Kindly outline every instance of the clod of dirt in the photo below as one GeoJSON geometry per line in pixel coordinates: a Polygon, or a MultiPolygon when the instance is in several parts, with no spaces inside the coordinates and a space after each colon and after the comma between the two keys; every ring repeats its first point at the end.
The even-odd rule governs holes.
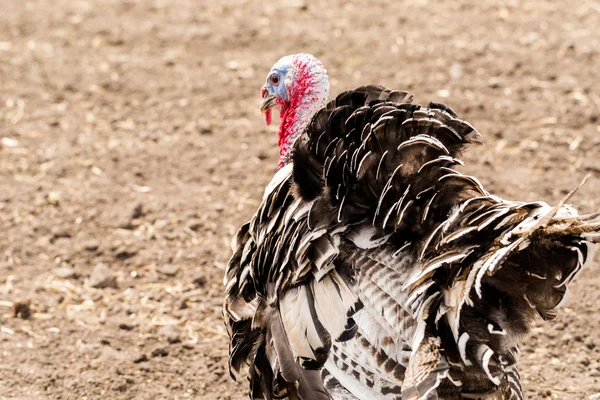
{"type": "Polygon", "coordinates": [[[137,251],[139,250],[130,248],[124,245],[120,245],[115,251],[115,257],[116,259],[121,261],[125,260],[134,256],[139,252],[137,251]]]}
{"type": "Polygon", "coordinates": [[[59,267],[55,269],[55,275],[63,279],[67,279],[76,278],[79,276],[77,274],[72,268],[68,267],[59,267]]]}
{"type": "Polygon", "coordinates": [[[164,357],[168,355],[169,354],[167,350],[161,347],[157,347],[159,348],[154,349],[151,354],[152,357],[164,357]]]}
{"type": "Polygon", "coordinates": [[[66,238],[70,238],[71,236],[70,232],[69,232],[63,228],[58,227],[54,227],[52,230],[52,237],[53,239],[66,238]]]}
{"type": "Polygon", "coordinates": [[[120,213],[120,216],[117,216],[117,222],[118,220],[117,226],[122,229],[130,230],[135,229],[137,224],[134,224],[133,220],[139,219],[145,215],[145,212],[142,203],[136,203],[133,207],[129,209],[130,211],[126,208],[124,213],[120,213]]]}
{"type": "Polygon", "coordinates": [[[167,342],[170,344],[180,343],[181,341],[180,334],[178,330],[175,326],[171,325],[166,325],[162,327],[161,327],[158,332],[160,336],[166,337],[167,342]]]}
{"type": "Polygon", "coordinates": [[[116,390],[120,392],[126,392],[127,390],[127,385],[123,383],[123,384],[118,385],[115,389],[116,390]]]}
{"type": "Polygon", "coordinates": [[[585,339],[584,343],[586,347],[590,350],[593,350],[596,346],[596,345],[593,338],[590,336],[589,336],[585,339]]]}
{"type": "Polygon", "coordinates": [[[133,363],[135,363],[135,364],[144,362],[148,361],[148,357],[144,354],[142,354],[142,355],[135,359],[134,359],[133,363]]]}
{"type": "Polygon", "coordinates": [[[56,207],[60,205],[61,197],[61,195],[57,192],[49,192],[46,197],[46,199],[47,203],[51,205],[56,207]]]}
{"type": "Polygon", "coordinates": [[[135,229],[135,227],[133,224],[131,219],[127,217],[123,219],[117,224],[118,228],[122,229],[131,230],[135,229]]]}
{"type": "Polygon", "coordinates": [[[169,277],[173,277],[177,274],[179,270],[179,266],[171,264],[167,264],[160,266],[158,269],[159,272],[169,277]]]}
{"type": "Polygon", "coordinates": [[[201,221],[196,219],[191,219],[187,221],[186,226],[188,228],[193,231],[198,231],[203,225],[201,221]]]}
{"type": "Polygon", "coordinates": [[[146,214],[145,213],[143,209],[143,204],[141,203],[137,203],[134,207],[131,215],[131,219],[138,219],[144,216],[146,214]]]}
{"type": "Polygon", "coordinates": [[[189,299],[184,297],[179,302],[179,308],[180,310],[187,309],[188,307],[188,305],[189,299]]]}
{"type": "Polygon", "coordinates": [[[82,244],[82,249],[88,251],[93,252],[98,250],[100,246],[99,242],[98,241],[94,239],[89,239],[91,240],[84,241],[82,244]]]}
{"type": "Polygon", "coordinates": [[[13,304],[13,316],[16,318],[20,318],[25,320],[30,318],[32,313],[31,306],[30,308],[31,303],[30,299],[25,301],[21,301],[15,302],[13,304]]]}
{"type": "Polygon", "coordinates": [[[581,364],[586,367],[590,365],[590,361],[587,357],[583,356],[581,356],[577,358],[577,362],[581,364]]]}
{"type": "Polygon", "coordinates": [[[107,288],[118,288],[116,277],[110,270],[106,264],[100,263],[95,266],[95,267],[91,274],[89,283],[92,288],[102,289],[107,288]]]}
{"type": "Polygon", "coordinates": [[[205,276],[199,276],[193,280],[193,284],[197,287],[201,288],[205,286],[207,282],[207,280],[205,276]]]}
{"type": "Polygon", "coordinates": [[[119,326],[120,329],[130,331],[134,329],[134,326],[132,324],[124,323],[120,323],[119,326]]]}
{"type": "Polygon", "coordinates": [[[566,333],[561,338],[561,342],[565,345],[569,344],[573,339],[573,335],[566,333]]]}

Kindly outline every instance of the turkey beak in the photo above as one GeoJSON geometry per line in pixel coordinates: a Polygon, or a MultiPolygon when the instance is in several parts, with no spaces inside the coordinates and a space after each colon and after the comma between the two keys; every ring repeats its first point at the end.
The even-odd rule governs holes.
{"type": "Polygon", "coordinates": [[[263,87],[262,94],[262,100],[260,104],[260,109],[261,113],[265,113],[268,110],[276,105],[276,96],[272,95],[264,88],[263,87]]]}

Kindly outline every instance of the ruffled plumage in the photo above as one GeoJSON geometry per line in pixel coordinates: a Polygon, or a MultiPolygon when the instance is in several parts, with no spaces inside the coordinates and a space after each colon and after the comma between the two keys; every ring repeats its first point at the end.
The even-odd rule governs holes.
{"type": "Polygon", "coordinates": [[[470,143],[479,142],[479,132],[444,105],[431,103],[427,108],[412,103],[410,94],[368,85],[339,95],[317,114],[294,146],[293,162],[280,170],[269,184],[257,213],[237,234],[225,278],[226,294],[223,310],[230,337],[230,368],[235,375],[247,364],[251,398],[335,399],[523,399],[517,367],[519,341],[536,315],[551,320],[566,297],[568,285],[591,257],[591,244],[600,241],[600,224],[593,215],[581,216],[563,201],[553,208],[542,202],[510,202],[489,194],[476,178],[461,174],[452,167],[463,163],[456,158],[470,143]]]}

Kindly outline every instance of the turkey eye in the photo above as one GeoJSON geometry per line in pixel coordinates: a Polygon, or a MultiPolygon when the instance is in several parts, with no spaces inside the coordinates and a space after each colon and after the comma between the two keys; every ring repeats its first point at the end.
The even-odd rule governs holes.
{"type": "Polygon", "coordinates": [[[279,76],[276,74],[272,74],[269,78],[269,79],[272,84],[277,86],[279,84],[280,80],[279,76]]]}

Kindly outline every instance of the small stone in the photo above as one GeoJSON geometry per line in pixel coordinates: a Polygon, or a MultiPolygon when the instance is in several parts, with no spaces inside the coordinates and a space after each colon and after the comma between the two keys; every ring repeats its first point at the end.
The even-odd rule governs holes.
{"type": "Polygon", "coordinates": [[[13,316],[16,318],[20,318],[26,320],[30,318],[32,313],[31,307],[31,303],[30,299],[25,301],[21,301],[15,302],[13,304],[13,316]]]}
{"type": "Polygon", "coordinates": [[[175,326],[171,325],[166,325],[162,327],[161,327],[158,332],[162,337],[166,337],[167,342],[170,344],[180,343],[181,341],[180,335],[178,330],[175,326]]]}
{"type": "Polygon", "coordinates": [[[188,303],[189,299],[188,298],[184,298],[180,300],[179,305],[180,303],[179,308],[180,310],[187,309],[188,307],[188,303]]]}
{"type": "Polygon", "coordinates": [[[163,235],[165,239],[170,240],[176,240],[180,238],[180,236],[177,232],[173,231],[168,231],[170,232],[165,232],[163,235]]]}
{"type": "Polygon", "coordinates": [[[169,336],[167,339],[167,340],[169,344],[173,344],[180,343],[181,341],[180,337],[178,336],[169,336]]]}
{"type": "Polygon", "coordinates": [[[212,129],[210,128],[201,128],[200,130],[200,134],[205,135],[209,135],[213,133],[212,129]]]}
{"type": "Polygon", "coordinates": [[[98,250],[100,246],[98,241],[94,239],[90,239],[82,243],[82,248],[87,251],[93,252],[98,250]]]}
{"type": "Polygon", "coordinates": [[[125,260],[130,258],[134,256],[138,253],[138,250],[129,248],[123,245],[121,246],[120,246],[116,249],[115,254],[116,259],[121,260],[125,260]]]}
{"type": "Polygon", "coordinates": [[[159,348],[154,349],[151,354],[152,357],[164,357],[168,355],[169,354],[167,350],[161,347],[157,347],[159,348]]]}
{"type": "Polygon", "coordinates": [[[561,322],[557,323],[554,327],[555,330],[561,331],[565,329],[566,325],[563,323],[559,323],[561,322]]]}
{"type": "Polygon", "coordinates": [[[577,359],[577,361],[581,364],[586,367],[590,365],[590,361],[587,357],[583,356],[577,359]]]}
{"type": "Polygon", "coordinates": [[[118,288],[116,277],[110,270],[106,264],[100,263],[95,266],[95,267],[91,274],[89,283],[92,288],[102,289],[107,288],[118,288]]]}
{"type": "Polygon", "coordinates": [[[121,384],[116,387],[115,388],[116,391],[122,392],[126,392],[127,390],[127,385],[125,384],[121,384]]]}
{"type": "Polygon", "coordinates": [[[47,203],[51,205],[56,207],[60,205],[61,197],[61,195],[57,192],[49,192],[46,197],[46,199],[47,203]]]}
{"type": "Polygon", "coordinates": [[[71,236],[71,234],[66,230],[62,228],[58,227],[54,227],[52,230],[53,239],[66,238],[70,238],[71,236]]]}
{"type": "Polygon", "coordinates": [[[585,339],[584,343],[586,347],[590,350],[593,350],[596,346],[596,345],[593,338],[590,336],[589,336],[585,339]]]}
{"type": "Polygon", "coordinates": [[[567,344],[568,344],[573,340],[573,336],[572,335],[567,333],[561,337],[561,342],[566,345],[567,344]]]}
{"type": "Polygon", "coordinates": [[[189,219],[186,224],[187,228],[188,228],[193,231],[197,231],[203,226],[202,222],[196,219],[189,219]]]}
{"type": "Polygon", "coordinates": [[[134,327],[133,325],[128,323],[123,322],[119,324],[119,327],[120,329],[130,331],[134,329],[134,327]]]}
{"type": "Polygon", "coordinates": [[[179,270],[179,266],[172,264],[167,264],[160,266],[158,269],[159,272],[169,277],[173,277],[177,274],[179,270]]]}
{"type": "Polygon", "coordinates": [[[148,357],[144,354],[143,354],[137,358],[133,361],[135,364],[144,362],[148,361],[148,357]]]}
{"type": "Polygon", "coordinates": [[[77,278],[77,274],[72,268],[68,267],[59,267],[55,269],[55,272],[56,276],[61,277],[59,278],[66,279],[77,278]]]}
{"type": "Polygon", "coordinates": [[[131,214],[131,219],[136,219],[140,218],[145,215],[145,213],[143,209],[143,204],[141,203],[137,203],[134,207],[131,214]]]}
{"type": "Polygon", "coordinates": [[[118,228],[127,230],[131,230],[135,229],[135,227],[132,223],[131,219],[127,217],[128,218],[122,218],[118,224],[117,223],[118,228]]]}

